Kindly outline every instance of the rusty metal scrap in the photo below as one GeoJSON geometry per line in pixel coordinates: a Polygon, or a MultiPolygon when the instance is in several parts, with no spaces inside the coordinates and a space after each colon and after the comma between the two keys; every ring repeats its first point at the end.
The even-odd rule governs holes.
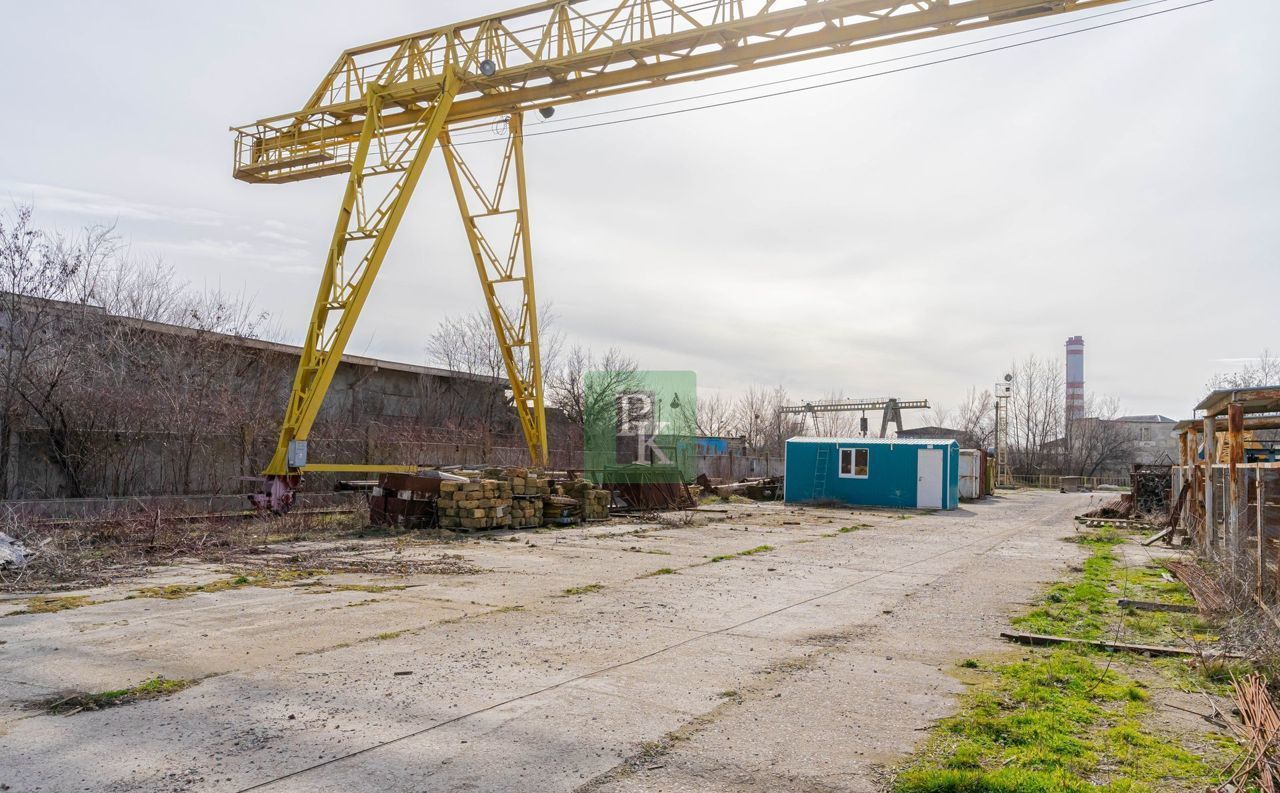
{"type": "Polygon", "coordinates": [[[1188,588],[1203,613],[1222,613],[1228,611],[1230,606],[1230,598],[1220,585],[1206,574],[1198,565],[1188,562],[1165,561],[1163,566],[1188,588]]]}
{"type": "Polygon", "coordinates": [[[1280,716],[1268,690],[1266,679],[1259,674],[1250,674],[1242,680],[1233,679],[1236,704],[1241,716],[1242,728],[1235,728],[1237,738],[1245,747],[1241,758],[1236,762],[1230,778],[1216,789],[1221,793],[1251,789],[1256,789],[1265,793],[1277,793],[1277,785],[1280,780],[1280,716]]]}

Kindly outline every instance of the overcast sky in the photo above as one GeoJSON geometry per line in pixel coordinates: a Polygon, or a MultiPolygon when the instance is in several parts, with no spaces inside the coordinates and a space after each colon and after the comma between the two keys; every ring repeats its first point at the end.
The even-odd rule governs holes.
{"type": "MultiPolygon", "coordinates": [[[[529,139],[526,148],[539,297],[554,303],[561,331],[597,349],[618,345],[650,369],[693,369],[702,387],[732,394],[749,384],[784,385],[795,398],[896,395],[954,408],[970,385],[986,386],[1028,353],[1060,358],[1067,336],[1084,335],[1089,391],[1119,398],[1125,411],[1187,417],[1211,375],[1280,342],[1280,47],[1280,4],[1272,0],[1219,0],[1187,10],[927,68],[728,107],[529,139]]],[[[341,177],[280,186],[250,185],[231,179],[231,125],[299,108],[343,48],[520,4],[515,0],[306,0],[191,2],[1,0],[0,55],[8,111],[0,125],[0,198],[36,204],[41,222],[66,229],[113,221],[138,254],[158,254],[197,285],[245,293],[282,322],[288,342],[300,341],[342,189],[341,177]]],[[[347,352],[423,363],[423,341],[443,314],[469,312],[484,305],[439,156],[433,157],[347,352]]],[[[833,69],[964,41],[954,36],[894,50],[884,49],[563,108],[551,124],[529,123],[529,132],[570,126],[575,115],[833,69]]],[[[1044,26],[1044,19],[993,33],[1044,26]]],[[[1173,0],[1131,14],[1183,4],[1173,0]]]]}

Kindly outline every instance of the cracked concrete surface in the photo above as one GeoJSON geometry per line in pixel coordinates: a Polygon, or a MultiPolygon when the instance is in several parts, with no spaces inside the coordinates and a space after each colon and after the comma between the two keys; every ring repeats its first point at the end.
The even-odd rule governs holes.
{"type": "Polygon", "coordinates": [[[408,554],[461,553],[485,573],[388,579],[346,575],[326,580],[411,585],[407,589],[375,594],[290,587],[234,589],[177,600],[122,599],[140,581],[86,594],[107,602],[66,612],[0,618],[0,782],[15,791],[466,791],[873,791],[881,789],[886,770],[911,751],[932,721],[950,712],[961,687],[948,672],[963,657],[1009,651],[997,638],[1008,617],[1083,553],[1065,538],[1088,496],[1019,493],[945,513],[912,515],[776,505],[729,505],[707,525],[609,524],[436,546],[412,545],[408,554]],[[37,714],[23,705],[62,690],[104,690],[136,684],[158,675],[204,681],[172,697],[68,717],[37,714]],[[774,550],[714,563],[709,559],[762,545],[774,550]],[[566,597],[563,590],[594,583],[600,590],[566,597]],[[855,522],[871,528],[839,534],[855,522]],[[676,574],[643,576],[665,566],[676,574]]]}

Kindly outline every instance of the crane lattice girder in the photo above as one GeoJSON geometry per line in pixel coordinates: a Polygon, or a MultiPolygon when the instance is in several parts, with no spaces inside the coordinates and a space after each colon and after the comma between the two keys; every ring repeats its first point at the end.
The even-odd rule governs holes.
{"type": "Polygon", "coordinates": [[[449,112],[449,125],[778,64],[1116,3],[1124,0],[919,0],[908,2],[881,0],[611,0],[597,11],[584,11],[582,0],[545,2],[344,51],[303,108],[237,128],[235,177],[249,182],[286,182],[345,172],[351,168],[368,104],[364,95],[372,84],[384,93],[382,129],[393,130],[412,125],[440,93],[446,74],[458,76],[458,95],[449,112]]]}
{"type": "Polygon", "coordinates": [[[901,410],[912,409],[929,409],[930,405],[927,400],[899,400],[886,398],[882,399],[857,400],[849,401],[808,403],[797,406],[787,406],[780,408],[779,414],[797,414],[843,412],[876,411],[884,410],[892,405],[901,410]]]}

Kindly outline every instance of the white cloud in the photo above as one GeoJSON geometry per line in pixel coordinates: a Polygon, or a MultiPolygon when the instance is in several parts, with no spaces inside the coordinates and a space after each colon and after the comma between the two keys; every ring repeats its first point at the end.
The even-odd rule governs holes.
{"type": "Polygon", "coordinates": [[[210,227],[222,225],[228,217],[222,213],[202,208],[172,206],[148,203],[106,194],[46,184],[6,181],[0,181],[0,194],[7,194],[15,201],[34,204],[38,210],[82,215],[109,222],[117,220],[169,222],[185,225],[210,227]]]}

